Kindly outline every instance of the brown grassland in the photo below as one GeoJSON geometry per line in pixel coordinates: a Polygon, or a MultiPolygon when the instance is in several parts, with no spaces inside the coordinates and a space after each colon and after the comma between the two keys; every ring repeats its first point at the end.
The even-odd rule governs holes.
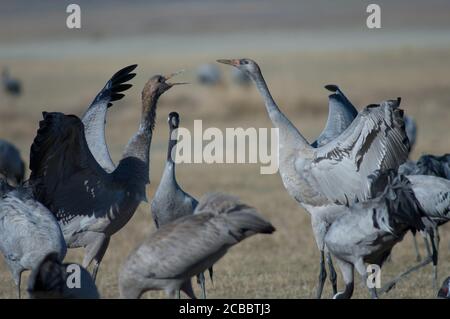
{"type": "MultiPolygon", "coordinates": [[[[122,101],[115,103],[108,114],[107,125],[107,137],[114,160],[118,162],[125,144],[137,129],[140,112],[140,90],[147,79],[153,74],[171,72],[184,67],[188,71],[178,77],[193,84],[174,88],[161,98],[157,113],[157,122],[151,149],[151,183],[148,187],[148,198],[151,199],[160,178],[166,154],[168,132],[166,118],[170,111],[180,112],[182,126],[192,129],[193,119],[203,119],[203,127],[271,127],[262,102],[254,87],[241,88],[227,81],[220,87],[206,88],[196,84],[194,70],[199,64],[230,56],[184,55],[180,52],[172,52],[167,56],[138,53],[130,56],[64,58],[58,59],[9,59],[5,61],[23,81],[24,95],[16,101],[1,95],[0,102],[0,137],[16,143],[28,163],[29,149],[35,135],[42,111],[59,111],[80,115],[107,79],[118,69],[128,64],[138,63],[137,76],[132,82],[134,86],[122,101]]],[[[450,49],[413,49],[404,47],[390,50],[324,53],[247,53],[259,62],[275,98],[282,109],[308,139],[316,137],[325,124],[327,113],[327,92],[321,87],[329,83],[338,83],[359,108],[389,98],[402,97],[402,108],[416,119],[418,126],[418,142],[412,154],[413,160],[425,153],[442,154],[450,151],[449,129],[450,117],[450,49]]],[[[178,182],[188,192],[198,198],[208,191],[221,191],[237,195],[245,202],[254,206],[276,226],[277,230],[272,236],[256,236],[233,248],[215,267],[215,284],[207,283],[208,298],[313,298],[318,274],[318,254],[312,233],[308,214],[287,194],[278,175],[259,175],[259,165],[239,164],[217,165],[195,164],[182,164],[177,167],[178,182]]],[[[98,286],[103,298],[118,298],[117,279],[119,268],[127,256],[154,228],[148,204],[143,203],[128,224],[114,236],[99,271],[98,286]]],[[[436,296],[432,286],[431,265],[413,274],[384,297],[395,298],[428,298],[436,296]]],[[[393,251],[392,260],[383,267],[382,278],[384,282],[416,261],[410,234],[393,251]]],[[[450,224],[441,228],[439,283],[450,274],[450,224]]],[[[0,298],[15,298],[15,287],[4,260],[0,257],[0,298]]],[[[82,250],[69,250],[66,260],[81,263],[82,250]]],[[[368,298],[368,292],[358,283],[355,290],[355,298],[368,298]]],[[[149,298],[165,298],[162,292],[149,292],[145,296],[149,298]]],[[[330,297],[331,291],[328,283],[323,296],[330,297]]],[[[27,273],[23,277],[23,291],[26,286],[27,273]]],[[[426,252],[419,235],[422,255],[426,252]]],[[[222,65],[222,70],[227,74],[231,71],[222,65]]],[[[340,289],[343,284],[339,275],[340,289]]],[[[198,286],[194,284],[198,295],[198,286]]]]}

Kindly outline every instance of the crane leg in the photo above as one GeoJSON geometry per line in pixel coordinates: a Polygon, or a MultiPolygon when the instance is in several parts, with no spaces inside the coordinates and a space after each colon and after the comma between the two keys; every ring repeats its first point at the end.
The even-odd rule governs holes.
{"type": "Polygon", "coordinates": [[[94,282],[95,282],[98,270],[101,262],[104,256],[109,245],[110,239],[110,237],[107,237],[103,243],[98,253],[94,258],[93,278],[94,282]]]}
{"type": "Polygon", "coordinates": [[[420,262],[422,258],[421,257],[417,241],[416,235],[417,234],[413,233],[413,242],[416,255],[416,261],[419,262],[420,262]]]}
{"type": "Polygon", "coordinates": [[[17,291],[18,299],[21,299],[21,273],[19,273],[19,276],[17,286],[17,291]]]}
{"type": "Polygon", "coordinates": [[[197,282],[200,286],[202,291],[201,297],[202,299],[206,299],[206,295],[205,278],[204,273],[201,273],[197,275],[197,282]]]}
{"type": "Polygon", "coordinates": [[[16,284],[17,288],[17,298],[20,299],[21,299],[21,275],[23,270],[18,270],[13,276],[13,278],[16,284]]]}
{"type": "Polygon", "coordinates": [[[345,289],[343,292],[339,292],[334,295],[333,299],[349,299],[352,297],[354,289],[354,266],[351,264],[345,261],[338,258],[336,258],[337,263],[340,269],[345,285],[345,289]]]}
{"type": "Polygon", "coordinates": [[[372,287],[368,286],[368,275],[367,270],[365,266],[364,261],[361,259],[359,259],[355,264],[355,268],[360,275],[365,286],[367,286],[368,289],[372,299],[378,299],[378,295],[376,289],[376,287],[372,287]]]}
{"type": "Polygon", "coordinates": [[[208,267],[208,270],[211,282],[214,288],[213,273],[213,267],[212,265],[209,269],[208,267]]]}
{"type": "Polygon", "coordinates": [[[371,298],[374,299],[378,299],[378,295],[377,291],[375,287],[371,288],[369,288],[369,292],[371,293],[371,298]]]}
{"type": "Polygon", "coordinates": [[[397,276],[385,285],[379,290],[379,294],[387,293],[388,292],[393,288],[394,288],[397,282],[411,273],[427,265],[432,262],[432,257],[430,256],[423,260],[419,263],[411,267],[397,276]]]}
{"type": "Polygon", "coordinates": [[[337,294],[337,274],[333,265],[333,263],[330,252],[327,252],[327,257],[326,255],[328,267],[330,274],[330,281],[332,285],[333,292],[333,296],[337,294]]]}
{"type": "Polygon", "coordinates": [[[191,279],[190,279],[183,283],[180,289],[182,291],[190,298],[193,299],[197,299],[192,288],[191,279]]]}
{"type": "Polygon", "coordinates": [[[319,281],[317,290],[316,294],[316,298],[319,299],[321,298],[323,290],[324,285],[327,275],[325,267],[325,263],[324,250],[321,250],[320,253],[320,266],[319,281]]]}
{"type": "Polygon", "coordinates": [[[83,262],[83,267],[87,268],[94,260],[94,265],[92,275],[94,282],[96,281],[96,278],[99,267],[105,253],[108,247],[110,241],[110,237],[106,237],[103,233],[96,233],[95,238],[86,246],[86,250],[83,262]]]}
{"type": "Polygon", "coordinates": [[[438,241],[439,241],[437,233],[437,229],[435,229],[428,235],[430,235],[430,239],[432,251],[432,255],[433,273],[433,290],[437,290],[438,264],[438,241]]]}

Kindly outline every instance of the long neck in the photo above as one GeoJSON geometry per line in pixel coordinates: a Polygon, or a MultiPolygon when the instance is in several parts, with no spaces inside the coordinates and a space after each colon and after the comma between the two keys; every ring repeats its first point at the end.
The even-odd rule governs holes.
{"type": "Polygon", "coordinates": [[[306,148],[310,147],[307,141],[289,120],[280,110],[273,98],[261,73],[262,72],[256,72],[252,77],[255,83],[257,88],[262,96],[265,103],[266,109],[271,120],[274,126],[279,129],[280,133],[280,138],[285,138],[294,140],[298,147],[302,148],[306,148]]]}
{"type": "Polygon", "coordinates": [[[163,179],[164,179],[171,183],[176,184],[175,167],[175,163],[172,157],[172,153],[175,154],[175,149],[177,142],[177,137],[172,135],[174,134],[174,129],[170,126],[167,156],[166,164],[163,175],[163,179]]]}
{"type": "Polygon", "coordinates": [[[176,154],[175,153],[177,141],[177,136],[174,136],[176,131],[177,130],[171,127],[170,126],[169,135],[168,147],[167,156],[167,163],[170,163],[171,165],[175,165],[174,164],[172,153],[176,154]]]}
{"type": "Polygon", "coordinates": [[[141,118],[140,126],[138,130],[135,134],[129,141],[125,149],[124,153],[123,158],[128,157],[135,157],[141,160],[147,164],[149,163],[149,154],[153,131],[155,122],[157,103],[159,96],[143,93],[142,99],[143,107],[141,118]]]}
{"type": "Polygon", "coordinates": [[[173,161],[172,154],[175,150],[175,147],[177,143],[177,139],[172,139],[174,130],[171,127],[170,129],[168,147],[166,164],[164,168],[163,174],[159,185],[156,193],[165,194],[161,196],[166,196],[167,193],[171,194],[179,188],[176,180],[175,169],[175,162],[173,161]]]}

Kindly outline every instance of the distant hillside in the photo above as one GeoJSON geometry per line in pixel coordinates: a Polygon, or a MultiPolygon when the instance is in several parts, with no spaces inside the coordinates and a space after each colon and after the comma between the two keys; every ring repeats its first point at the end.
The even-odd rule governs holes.
{"type": "Polygon", "coordinates": [[[360,0],[341,1],[321,0],[316,1],[306,0],[283,0],[279,1],[257,0],[243,0],[221,1],[217,0],[171,1],[154,1],[134,0],[130,1],[104,0],[90,1],[86,0],[64,1],[53,0],[31,1],[2,0],[0,4],[0,42],[12,42],[52,38],[83,37],[104,37],[126,35],[143,35],[155,33],[165,33],[180,34],[189,33],[222,32],[286,30],[330,30],[349,29],[355,32],[365,27],[366,5],[375,2],[382,6],[382,24],[385,29],[450,29],[450,1],[446,0],[423,1],[419,0],[374,1],[360,0]],[[82,31],[69,31],[65,26],[66,14],[65,9],[66,5],[75,2],[82,7],[82,31]]]}

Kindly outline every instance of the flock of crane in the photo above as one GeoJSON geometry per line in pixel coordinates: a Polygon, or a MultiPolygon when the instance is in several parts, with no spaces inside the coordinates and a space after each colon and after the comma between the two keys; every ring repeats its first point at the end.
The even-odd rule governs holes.
{"type": "MultiPolygon", "coordinates": [[[[329,113],[326,126],[316,141],[310,144],[282,112],[272,97],[257,63],[249,59],[217,60],[232,66],[257,86],[273,126],[279,129],[279,171],[286,190],[311,216],[312,227],[320,256],[317,298],[321,298],[327,275],[326,263],[329,269],[334,298],[351,298],[354,290],[354,270],[366,281],[368,277],[367,264],[382,266],[391,254],[392,249],[409,231],[423,234],[429,256],[381,288],[368,287],[372,298],[390,290],[396,282],[413,271],[430,263],[434,266],[433,283],[436,287],[439,240],[438,227],[450,220],[450,155],[438,156],[424,155],[416,162],[408,160],[410,149],[415,140],[415,124],[399,107],[401,98],[367,106],[359,113],[337,85],[329,85],[329,113]],[[338,263],[345,286],[339,293],[333,259],[338,263]]],[[[55,112],[45,112],[30,150],[30,177],[24,180],[24,165],[16,147],[0,139],[0,249],[10,270],[20,299],[22,271],[31,270],[27,290],[30,298],[96,298],[100,296],[95,284],[97,273],[112,236],[129,222],[141,201],[147,201],[146,186],[149,182],[149,157],[158,100],[168,89],[185,83],[168,82],[176,73],[165,76],[157,75],[150,78],[142,90],[142,114],[138,130],[125,147],[122,158],[117,165],[112,161],[105,138],[106,111],[133,85],[128,83],[135,75],[136,65],[131,65],[116,72],[98,94],[82,117],[55,112]],[[81,286],[71,288],[66,285],[71,263],[63,263],[67,249],[83,247],[85,252],[81,268],[81,286]],[[92,274],[85,270],[93,263],[92,274]]],[[[182,189],[177,182],[172,154],[178,140],[172,138],[180,122],[179,113],[171,112],[168,119],[169,135],[167,158],[162,178],[151,202],[151,210],[156,229],[128,257],[119,271],[119,291],[122,298],[139,298],[148,290],[164,290],[168,296],[180,298],[180,291],[195,299],[191,278],[195,276],[206,299],[205,271],[213,281],[213,265],[221,259],[232,246],[255,234],[272,234],[275,230],[274,226],[252,207],[232,196],[220,193],[209,193],[197,200],[182,189]]],[[[438,293],[438,297],[450,298],[448,277],[438,293]]],[[[5,73],[2,81],[7,91],[12,80],[5,73]]]]}

